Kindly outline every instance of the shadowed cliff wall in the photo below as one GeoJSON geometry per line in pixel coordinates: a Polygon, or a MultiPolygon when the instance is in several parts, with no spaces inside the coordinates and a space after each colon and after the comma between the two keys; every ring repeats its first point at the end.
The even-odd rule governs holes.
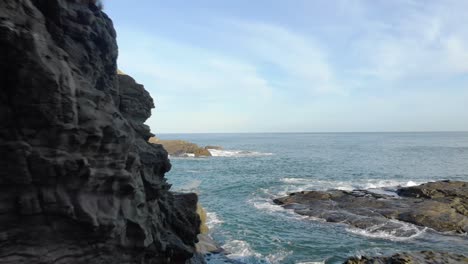
{"type": "Polygon", "coordinates": [[[150,115],[154,102],[146,90],[129,76],[116,74],[117,43],[112,21],[92,3],[84,4],[78,0],[1,0],[0,5],[0,247],[0,263],[182,263],[192,256],[200,222],[196,210],[197,196],[193,194],[175,194],[168,191],[170,187],[164,176],[171,166],[165,150],[159,145],[146,143],[151,133],[143,123],[150,115]]]}

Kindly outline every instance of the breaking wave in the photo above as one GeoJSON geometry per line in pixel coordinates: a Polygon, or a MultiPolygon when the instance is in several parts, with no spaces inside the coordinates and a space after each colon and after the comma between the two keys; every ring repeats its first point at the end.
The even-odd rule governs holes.
{"type": "Polygon", "coordinates": [[[308,190],[324,190],[335,189],[349,191],[360,189],[365,189],[366,190],[388,188],[403,187],[407,187],[414,186],[424,183],[410,180],[406,181],[389,180],[375,179],[355,179],[347,181],[337,181],[319,180],[311,178],[282,178],[281,181],[288,184],[290,189],[297,189],[297,191],[308,190]]]}
{"type": "Polygon", "coordinates": [[[363,229],[353,227],[345,228],[348,232],[362,236],[373,238],[387,239],[393,241],[404,241],[412,239],[417,237],[421,235],[426,232],[427,228],[423,228],[412,224],[396,220],[389,220],[388,224],[394,227],[393,228],[389,228],[385,225],[378,225],[363,229]]]}
{"type": "Polygon", "coordinates": [[[224,150],[212,149],[208,149],[209,153],[210,152],[213,157],[247,157],[266,156],[270,156],[274,154],[272,153],[267,153],[254,151],[234,150],[224,150]]]}
{"type": "Polygon", "coordinates": [[[281,263],[285,258],[293,253],[292,251],[279,250],[273,253],[266,255],[265,256],[259,253],[252,249],[251,245],[247,242],[242,240],[231,240],[226,243],[222,246],[227,252],[227,257],[245,263],[259,263],[277,264],[281,263]]]}
{"type": "Polygon", "coordinates": [[[217,214],[213,212],[207,212],[207,219],[206,224],[210,230],[211,230],[217,227],[223,223],[225,222],[220,218],[219,218],[217,214]]]}

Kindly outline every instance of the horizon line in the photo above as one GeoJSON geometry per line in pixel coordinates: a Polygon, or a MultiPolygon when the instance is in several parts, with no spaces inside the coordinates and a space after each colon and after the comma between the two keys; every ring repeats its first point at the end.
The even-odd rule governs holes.
{"type": "Polygon", "coordinates": [[[330,134],[334,133],[337,134],[342,133],[342,134],[365,133],[376,133],[374,134],[381,133],[468,133],[468,131],[457,131],[452,131],[329,131],[317,132],[319,131],[313,132],[166,132],[154,133],[157,134],[326,134],[330,134]]]}

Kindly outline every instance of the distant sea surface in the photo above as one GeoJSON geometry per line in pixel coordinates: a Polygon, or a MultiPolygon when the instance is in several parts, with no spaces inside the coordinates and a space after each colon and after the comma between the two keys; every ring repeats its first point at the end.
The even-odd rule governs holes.
{"type": "Polygon", "coordinates": [[[173,167],[167,176],[174,190],[194,191],[199,193],[201,203],[208,212],[208,223],[212,237],[231,253],[228,257],[248,263],[340,263],[349,256],[390,254],[403,251],[432,250],[468,253],[468,236],[445,234],[407,224],[404,228],[419,230],[410,237],[399,237],[390,231],[385,233],[356,229],[343,224],[327,223],[322,221],[299,216],[272,203],[272,199],[299,190],[356,189],[375,189],[399,186],[409,186],[437,180],[457,180],[468,181],[468,132],[441,132],[437,133],[305,133],[251,134],[163,134],[158,136],[163,139],[182,139],[202,145],[221,145],[225,150],[213,151],[214,158],[171,158],[173,167]]]}

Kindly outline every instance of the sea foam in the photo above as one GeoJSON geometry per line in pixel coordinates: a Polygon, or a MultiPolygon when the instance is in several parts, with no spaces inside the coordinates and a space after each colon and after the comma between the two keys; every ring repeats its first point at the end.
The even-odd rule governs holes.
{"type": "Polygon", "coordinates": [[[324,190],[335,189],[349,191],[360,189],[370,190],[373,189],[378,189],[396,187],[407,187],[419,185],[424,182],[419,182],[411,180],[407,181],[388,180],[376,179],[350,179],[349,181],[329,180],[322,180],[311,178],[284,178],[280,180],[284,183],[290,184],[284,187],[295,187],[295,189],[306,190],[324,190]]]}
{"type": "Polygon", "coordinates": [[[236,260],[240,261],[244,263],[259,263],[278,264],[282,263],[285,258],[294,252],[280,249],[272,253],[265,256],[259,253],[252,249],[251,245],[247,242],[242,240],[231,240],[222,246],[228,253],[227,257],[236,260]]]}
{"type": "Polygon", "coordinates": [[[362,236],[373,238],[377,238],[389,240],[394,241],[404,241],[408,240],[413,239],[420,236],[426,232],[427,228],[418,227],[412,224],[400,221],[394,220],[389,220],[391,223],[400,225],[400,227],[394,229],[384,230],[378,226],[372,227],[365,229],[361,229],[353,227],[345,228],[348,232],[362,236]]]}
{"type": "Polygon", "coordinates": [[[206,224],[210,230],[211,230],[217,227],[223,223],[225,222],[215,213],[213,212],[207,212],[207,220],[206,224]]]}
{"type": "Polygon", "coordinates": [[[209,153],[210,152],[213,157],[247,157],[266,156],[270,156],[274,154],[272,153],[267,153],[254,151],[234,150],[224,150],[212,149],[208,149],[209,153]]]}

